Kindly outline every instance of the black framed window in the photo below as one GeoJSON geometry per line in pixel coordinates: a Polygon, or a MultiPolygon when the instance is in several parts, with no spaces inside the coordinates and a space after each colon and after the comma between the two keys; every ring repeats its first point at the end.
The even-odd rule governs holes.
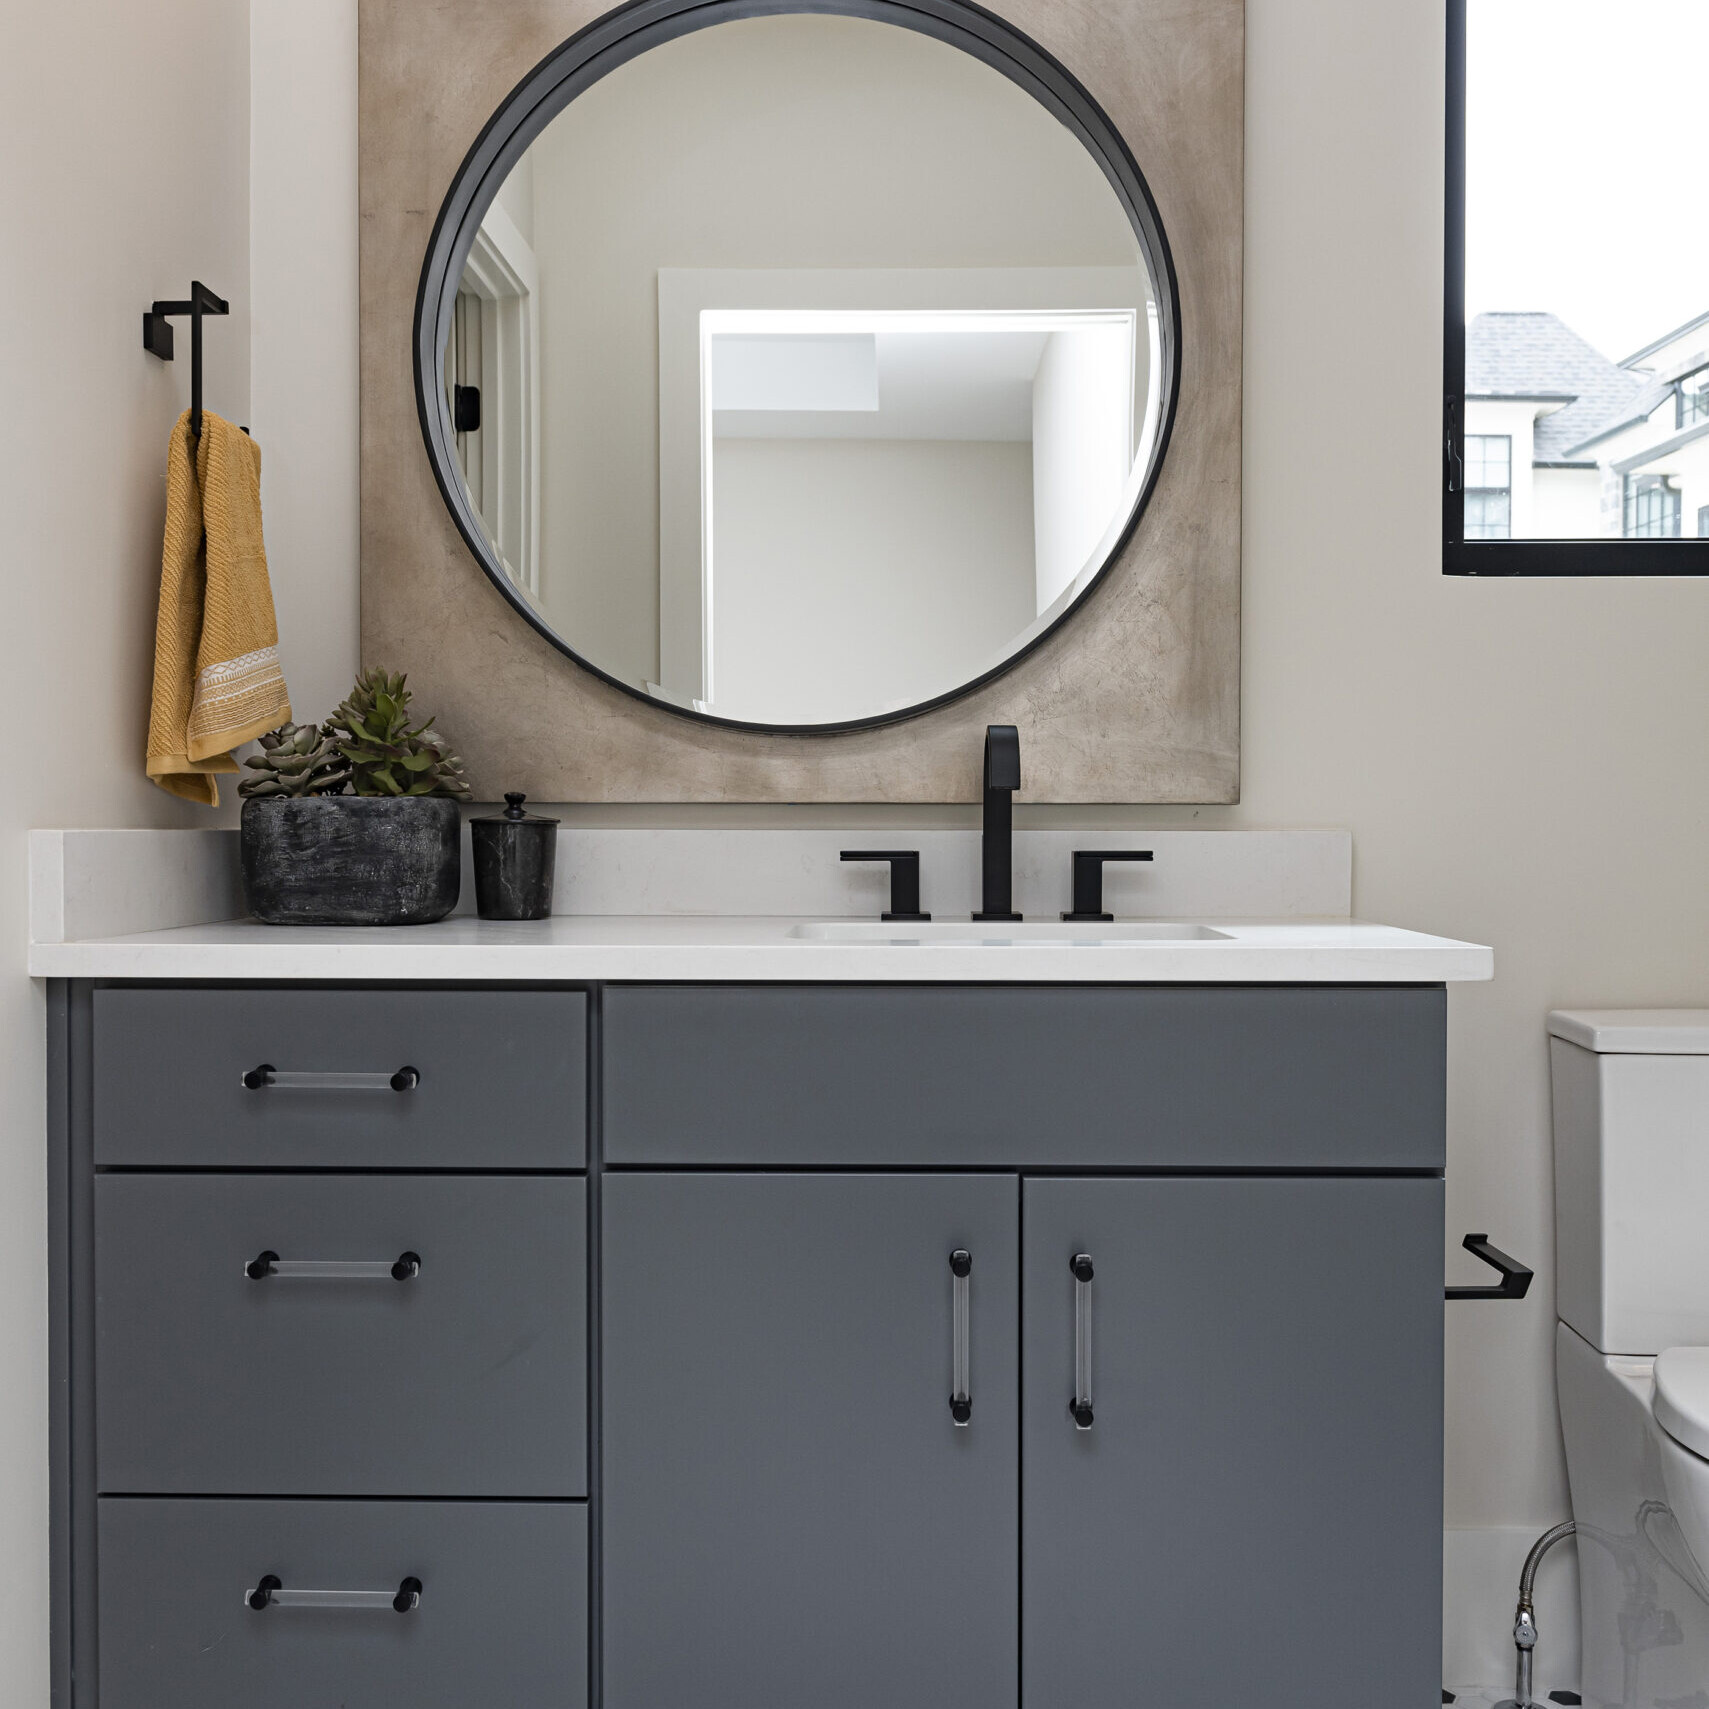
{"type": "Polygon", "coordinates": [[[1510,435],[1468,435],[1465,440],[1465,491],[1464,522],[1467,539],[1508,539],[1511,532],[1511,473],[1512,439],[1510,435]]]}
{"type": "Polygon", "coordinates": [[[1681,532],[1682,494],[1673,477],[1666,475],[1628,475],[1624,476],[1623,512],[1623,532],[1627,539],[1678,539],[1681,532]]]}
{"type": "Polygon", "coordinates": [[[1677,64],[1709,60],[1709,5],[1668,0],[1604,0],[1564,7],[1556,0],[1447,0],[1446,202],[1442,517],[1445,573],[1468,575],[1709,575],[1709,241],[1665,221],[1612,242],[1587,241],[1584,208],[1618,206],[1658,159],[1694,160],[1702,148],[1694,114],[1656,116],[1652,92],[1609,75],[1608,31],[1637,26],[1677,64]],[[1540,155],[1538,139],[1571,133],[1570,155],[1540,155]]]}

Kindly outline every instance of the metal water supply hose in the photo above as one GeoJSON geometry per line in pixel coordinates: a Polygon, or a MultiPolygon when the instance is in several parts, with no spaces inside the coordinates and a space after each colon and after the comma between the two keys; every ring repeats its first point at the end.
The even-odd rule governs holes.
{"type": "Polygon", "coordinates": [[[1548,1705],[1539,1705],[1533,1694],[1533,1654],[1538,1638],[1533,1606],[1534,1583],[1542,1558],[1553,1545],[1576,1532],[1576,1521],[1567,1520],[1552,1527],[1539,1538],[1528,1553],[1521,1573],[1518,1603],[1513,1631],[1516,1648],[1516,1681],[1514,1698],[1498,1704],[1496,1709],[1548,1709],[1548,1705]]]}

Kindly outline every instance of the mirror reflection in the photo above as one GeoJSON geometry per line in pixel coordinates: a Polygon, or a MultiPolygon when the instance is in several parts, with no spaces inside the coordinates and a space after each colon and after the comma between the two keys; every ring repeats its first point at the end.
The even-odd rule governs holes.
{"type": "Polygon", "coordinates": [[[547,123],[486,207],[463,270],[442,368],[459,464],[472,504],[511,585],[574,653],[614,678],[671,704],[746,723],[806,727],[875,718],[946,695],[1002,664],[1068,610],[1101,568],[1130,519],[1156,446],[1164,383],[1155,282],[1118,196],[1076,136],[1007,77],[962,51],[899,26],[829,15],[787,15],[720,23],[651,49],[595,83],[547,123]]]}

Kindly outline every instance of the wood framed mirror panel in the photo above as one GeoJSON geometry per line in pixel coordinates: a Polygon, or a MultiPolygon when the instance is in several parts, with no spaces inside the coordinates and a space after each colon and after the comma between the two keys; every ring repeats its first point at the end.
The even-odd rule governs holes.
{"type": "Polygon", "coordinates": [[[812,5],[646,0],[611,11],[561,0],[502,9],[362,0],[363,658],[405,670],[436,701],[486,794],[512,785],[558,800],[950,800],[974,796],[983,725],[1021,726],[1025,800],[1228,801],[1238,796],[1241,4],[1226,0],[1182,8],[1141,0],[1102,20],[1033,0],[988,11],[956,0],[840,0],[812,5]]]}

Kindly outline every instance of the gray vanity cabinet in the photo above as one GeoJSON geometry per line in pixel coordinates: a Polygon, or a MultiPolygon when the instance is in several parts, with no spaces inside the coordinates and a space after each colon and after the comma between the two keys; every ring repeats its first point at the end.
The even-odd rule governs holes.
{"type": "Polygon", "coordinates": [[[1444,1003],[1441,987],[627,985],[564,989],[59,986],[51,997],[56,1709],[998,1709],[1356,1709],[1433,1703],[1439,1674],[1444,1003]]]}
{"type": "Polygon", "coordinates": [[[1428,1704],[1439,1674],[1441,1383],[1442,1184],[1434,1179],[1166,1178],[1028,1179],[1024,1184],[1022,1702],[1026,1709],[1126,1709],[1136,1703],[1191,1709],[1238,1703],[1428,1704]],[[1076,1385],[1076,1291],[1089,1325],[1090,1428],[1079,1428],[1068,1407],[1076,1385]],[[1077,1288],[1071,1260],[1084,1254],[1093,1278],[1077,1288]]]}
{"type": "Polygon", "coordinates": [[[786,1709],[988,1709],[1014,1700],[1017,1660],[1017,1355],[1019,1184],[1013,1176],[650,1173],[607,1177],[603,1221],[603,1699],[606,1709],[786,1709]],[[969,1422],[952,1418],[952,1250],[968,1251],[969,1422]]]}

